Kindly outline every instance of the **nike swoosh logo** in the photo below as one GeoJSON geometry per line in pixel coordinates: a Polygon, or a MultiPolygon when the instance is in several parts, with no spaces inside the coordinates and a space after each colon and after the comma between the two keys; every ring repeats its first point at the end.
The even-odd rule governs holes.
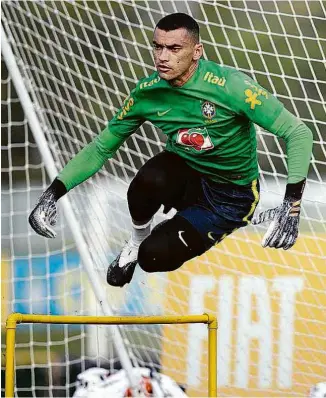
{"type": "Polygon", "coordinates": [[[179,238],[182,242],[184,245],[188,247],[188,245],[182,236],[182,233],[186,232],[184,231],[179,231],[178,234],[179,238]]]}
{"type": "Polygon", "coordinates": [[[159,117],[163,116],[172,110],[172,108],[169,109],[163,112],[158,111],[157,114],[159,117]]]}

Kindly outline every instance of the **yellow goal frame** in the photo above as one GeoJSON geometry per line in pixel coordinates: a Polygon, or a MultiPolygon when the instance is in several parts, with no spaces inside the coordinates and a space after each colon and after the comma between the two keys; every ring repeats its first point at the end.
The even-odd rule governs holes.
{"type": "Polygon", "coordinates": [[[15,371],[15,338],[17,325],[22,323],[65,324],[104,324],[111,325],[142,324],[174,324],[203,323],[208,325],[208,397],[217,397],[217,331],[218,325],[216,316],[206,313],[202,315],[172,316],[95,316],[41,315],[13,313],[8,316],[6,323],[6,349],[5,382],[5,398],[14,397],[15,371]]]}

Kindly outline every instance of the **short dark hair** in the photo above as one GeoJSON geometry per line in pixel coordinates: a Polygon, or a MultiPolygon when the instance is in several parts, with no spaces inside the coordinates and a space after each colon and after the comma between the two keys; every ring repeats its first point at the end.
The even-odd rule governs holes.
{"type": "Polygon", "coordinates": [[[183,28],[187,30],[193,37],[197,44],[199,41],[199,26],[197,22],[190,15],[183,13],[174,13],[168,15],[164,17],[157,23],[156,28],[166,31],[177,30],[175,29],[183,28]]]}

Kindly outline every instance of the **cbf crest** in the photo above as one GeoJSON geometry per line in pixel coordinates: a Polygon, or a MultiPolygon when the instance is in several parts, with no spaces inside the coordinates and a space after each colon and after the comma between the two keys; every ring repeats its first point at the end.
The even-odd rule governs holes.
{"type": "Polygon", "coordinates": [[[214,104],[208,101],[205,101],[202,105],[202,114],[205,118],[210,119],[212,119],[216,114],[216,109],[214,104]]]}

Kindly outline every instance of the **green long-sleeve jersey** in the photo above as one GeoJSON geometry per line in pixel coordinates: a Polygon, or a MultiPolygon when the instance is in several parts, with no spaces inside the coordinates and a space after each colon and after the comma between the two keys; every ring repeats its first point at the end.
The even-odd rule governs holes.
{"type": "Polygon", "coordinates": [[[257,144],[254,123],[286,140],[288,163],[288,182],[294,183],[304,179],[307,175],[312,149],[312,134],[305,124],[286,110],[282,104],[266,90],[246,75],[232,68],[221,66],[211,61],[201,59],[194,74],[183,86],[177,88],[160,78],[157,72],[139,81],[135,88],[126,99],[114,117],[100,134],[67,164],[58,177],[69,190],[88,178],[100,169],[108,158],[111,158],[124,141],[145,121],[149,121],[167,135],[166,150],[173,152],[184,158],[189,165],[215,181],[222,182],[232,182],[239,185],[246,185],[258,177],[257,144]]]}

